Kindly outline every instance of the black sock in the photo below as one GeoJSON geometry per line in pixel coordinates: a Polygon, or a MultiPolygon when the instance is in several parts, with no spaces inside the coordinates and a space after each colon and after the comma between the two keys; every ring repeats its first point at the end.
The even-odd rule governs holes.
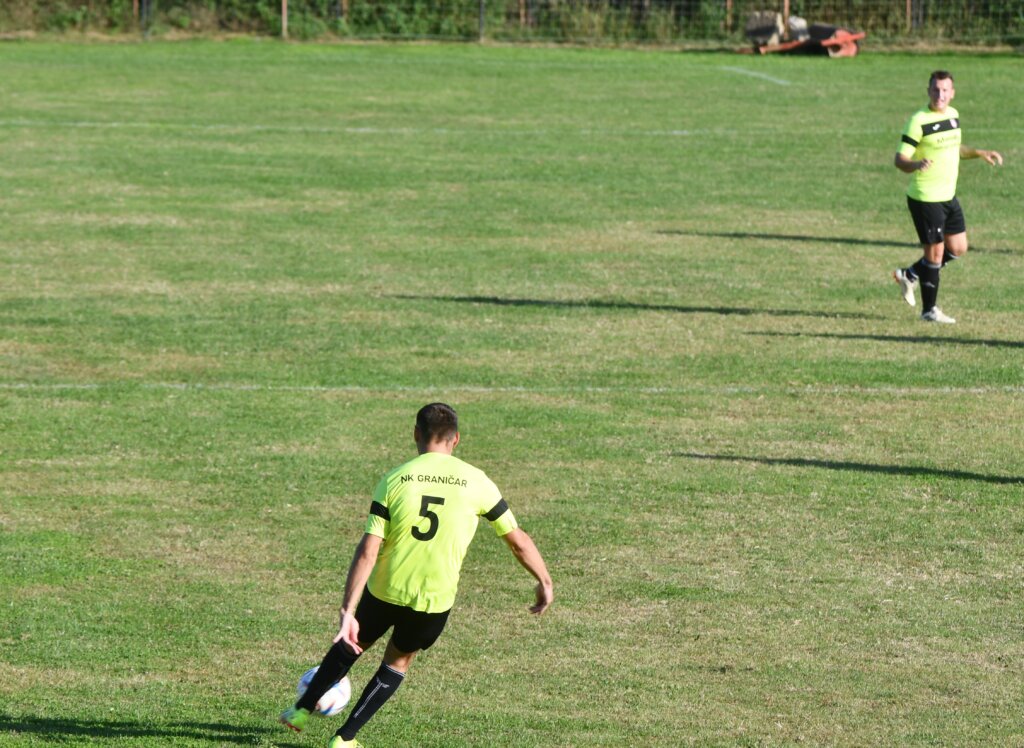
{"type": "Polygon", "coordinates": [[[306,691],[296,702],[296,707],[314,711],[316,703],[324,693],[345,676],[360,655],[353,654],[341,641],[334,644],[325,656],[306,691]]]}
{"type": "Polygon", "coordinates": [[[944,267],[951,262],[957,260],[957,255],[952,254],[948,249],[944,249],[944,254],[942,260],[941,266],[944,267]]]}
{"type": "Polygon", "coordinates": [[[910,280],[915,281],[919,280],[927,273],[926,264],[926,260],[922,257],[913,265],[905,269],[906,274],[910,280]]]}
{"type": "Polygon", "coordinates": [[[365,688],[345,723],[336,733],[345,740],[353,740],[357,733],[394,693],[402,683],[404,679],[404,674],[382,663],[378,670],[365,688]]]}
{"type": "Polygon", "coordinates": [[[922,304],[922,311],[927,312],[933,308],[936,304],[939,284],[940,271],[941,265],[935,264],[922,260],[914,268],[919,268],[918,273],[920,280],[920,284],[922,304]]]}

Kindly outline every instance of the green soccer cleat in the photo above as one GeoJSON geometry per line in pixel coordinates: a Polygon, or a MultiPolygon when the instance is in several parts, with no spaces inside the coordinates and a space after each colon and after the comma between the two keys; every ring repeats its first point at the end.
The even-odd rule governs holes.
{"type": "Polygon", "coordinates": [[[363,748],[362,744],[355,739],[349,740],[345,740],[340,735],[336,735],[328,742],[328,748],[363,748]]]}
{"type": "Polygon", "coordinates": [[[292,707],[281,713],[279,720],[283,725],[296,732],[301,732],[306,726],[310,713],[307,709],[292,707]]]}

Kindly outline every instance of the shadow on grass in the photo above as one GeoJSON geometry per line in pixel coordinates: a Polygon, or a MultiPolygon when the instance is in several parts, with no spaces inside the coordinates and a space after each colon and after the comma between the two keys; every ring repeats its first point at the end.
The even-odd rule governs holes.
{"type": "Polygon", "coordinates": [[[110,738],[112,742],[131,738],[146,739],[145,745],[160,745],[162,741],[176,738],[206,741],[214,745],[234,744],[251,746],[259,743],[264,739],[269,739],[276,745],[286,748],[299,748],[299,744],[281,740],[290,734],[282,727],[253,728],[221,723],[192,722],[188,723],[143,723],[127,720],[81,720],[43,717],[13,717],[0,713],[0,734],[9,733],[38,736],[47,741],[72,742],[74,738],[110,738]]]}
{"type": "Polygon", "coordinates": [[[767,337],[808,337],[847,340],[868,340],[880,342],[947,345],[952,344],[980,346],[985,347],[1024,348],[1024,341],[956,338],[924,336],[900,336],[861,334],[831,333],[794,333],[772,332],[748,332],[747,335],[751,335],[767,337]]]}
{"type": "MultiPolygon", "coordinates": [[[[767,240],[772,241],[783,241],[813,243],[832,243],[859,246],[874,246],[881,247],[920,250],[920,245],[916,243],[881,240],[864,239],[849,237],[837,237],[791,234],[744,232],[716,232],[681,230],[660,230],[655,232],[661,235],[694,236],[714,238],[767,240]]],[[[1020,255],[1022,251],[1006,248],[988,248],[971,246],[968,253],[1020,255]]]]}
{"type": "Polygon", "coordinates": [[[679,452],[671,456],[702,460],[729,462],[749,462],[766,465],[780,465],[798,467],[810,467],[836,471],[844,471],[915,477],[933,477],[974,481],[1002,485],[1012,485],[1024,483],[1024,476],[999,476],[956,470],[950,470],[917,466],[905,466],[825,460],[818,460],[806,458],[773,458],[736,455],[725,455],[679,452]]]}
{"type": "Polygon", "coordinates": [[[433,301],[519,307],[601,309],[666,312],[684,314],[704,314],[748,316],[759,315],[786,317],[811,317],[815,318],[873,320],[888,319],[884,316],[859,313],[833,312],[820,312],[800,310],[743,307],[654,304],[620,301],[584,300],[559,300],[508,298],[489,296],[436,296],[414,295],[394,295],[389,297],[404,300],[433,301]]]}

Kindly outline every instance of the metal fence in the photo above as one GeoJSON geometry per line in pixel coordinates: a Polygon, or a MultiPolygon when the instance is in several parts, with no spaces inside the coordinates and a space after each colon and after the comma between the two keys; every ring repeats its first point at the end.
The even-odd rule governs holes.
{"type": "Polygon", "coordinates": [[[289,36],[298,40],[324,37],[474,39],[611,43],[683,44],[687,43],[742,44],[745,21],[753,11],[771,11],[802,17],[812,23],[833,24],[867,32],[870,41],[926,41],[944,43],[1024,45],[1024,0],[0,0],[0,32],[24,30],[134,32],[142,29],[152,33],[188,32],[201,33],[234,32],[289,36]]]}

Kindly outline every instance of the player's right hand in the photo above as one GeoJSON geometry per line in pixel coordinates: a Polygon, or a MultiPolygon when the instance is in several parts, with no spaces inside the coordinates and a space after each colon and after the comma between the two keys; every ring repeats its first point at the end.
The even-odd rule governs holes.
{"type": "Polygon", "coordinates": [[[536,603],[528,609],[532,614],[539,615],[546,611],[553,601],[553,589],[550,585],[546,586],[542,583],[536,584],[536,603]]]}
{"type": "Polygon", "coordinates": [[[928,159],[922,159],[919,163],[918,167],[918,171],[927,171],[931,167],[933,162],[928,159]]]}

